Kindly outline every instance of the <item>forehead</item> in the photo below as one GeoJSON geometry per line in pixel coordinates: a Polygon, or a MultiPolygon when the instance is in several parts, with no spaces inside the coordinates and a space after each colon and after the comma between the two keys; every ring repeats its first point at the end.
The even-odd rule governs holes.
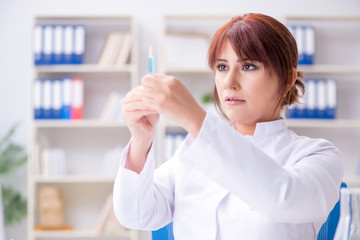
{"type": "Polygon", "coordinates": [[[225,40],[227,41],[224,41],[219,49],[219,51],[217,55],[217,59],[229,59],[229,58],[233,59],[237,58],[235,59],[239,60],[239,58],[235,52],[232,45],[231,44],[229,40],[225,40]]]}

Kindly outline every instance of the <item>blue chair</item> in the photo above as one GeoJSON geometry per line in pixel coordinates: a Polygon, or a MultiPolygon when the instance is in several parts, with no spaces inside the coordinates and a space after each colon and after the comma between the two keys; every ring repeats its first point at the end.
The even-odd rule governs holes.
{"type": "MultiPolygon", "coordinates": [[[[328,217],[326,222],[323,224],[318,234],[317,239],[318,240],[333,240],[337,226],[339,220],[340,214],[340,199],[336,204],[333,209],[330,213],[328,217]]],[[[342,181],[341,188],[345,188],[348,186],[343,182],[342,181]]]]}
{"type": "MultiPolygon", "coordinates": [[[[322,226],[318,234],[317,239],[318,240],[333,240],[340,215],[340,200],[339,200],[334,207],[330,213],[327,219],[327,220],[322,226]]],[[[174,240],[173,229],[173,224],[171,221],[171,223],[160,229],[155,231],[152,231],[152,240],[174,240]]],[[[342,181],[341,188],[345,187],[346,189],[347,185],[343,182],[342,181]]]]}
{"type": "Polygon", "coordinates": [[[174,240],[173,229],[173,224],[172,222],[170,223],[164,227],[158,230],[154,231],[152,231],[152,240],[174,240]]]}

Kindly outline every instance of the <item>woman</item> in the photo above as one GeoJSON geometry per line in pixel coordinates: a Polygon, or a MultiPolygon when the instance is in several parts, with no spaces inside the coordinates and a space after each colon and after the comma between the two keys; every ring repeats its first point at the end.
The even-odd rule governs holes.
{"type": "Polygon", "coordinates": [[[301,74],[297,72],[297,51],[296,42],[286,27],[271,17],[259,14],[249,14],[233,19],[218,30],[212,40],[209,50],[208,62],[215,75],[214,100],[219,110],[231,123],[227,124],[202,109],[181,82],[172,76],[148,75],[142,79],[142,85],[129,92],[122,102],[123,113],[133,138],[123,153],[114,188],[114,209],[119,220],[125,227],[147,230],[157,229],[173,221],[175,239],[302,239],[316,239],[318,231],[339,198],[339,190],[343,175],[343,165],[341,153],[327,140],[301,137],[286,128],[286,124],[280,115],[283,108],[297,101],[305,85],[300,81],[301,74]],[[154,171],[154,152],[152,144],[159,114],[171,119],[190,133],[172,158],[154,171]]]}

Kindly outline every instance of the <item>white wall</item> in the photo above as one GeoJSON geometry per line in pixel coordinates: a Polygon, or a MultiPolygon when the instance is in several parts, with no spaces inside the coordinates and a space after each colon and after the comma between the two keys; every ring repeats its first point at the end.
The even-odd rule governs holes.
{"type": "MultiPolygon", "coordinates": [[[[0,111],[1,117],[0,136],[3,136],[14,123],[20,121],[21,125],[17,132],[15,140],[26,146],[29,134],[27,119],[30,113],[28,108],[30,71],[30,48],[31,20],[34,15],[69,14],[131,14],[135,15],[138,22],[140,37],[140,59],[144,60],[140,66],[140,76],[146,72],[147,47],[151,42],[156,52],[157,46],[157,34],[160,29],[162,15],[174,13],[189,14],[204,14],[208,13],[215,14],[228,14],[237,15],[249,12],[261,12],[279,18],[285,14],[316,14],[351,15],[360,14],[360,0],[303,0],[299,1],[281,0],[272,1],[266,0],[220,0],[216,1],[204,0],[183,0],[179,1],[169,0],[126,0],[58,0],[0,0],[0,111]]],[[[16,174],[10,178],[0,181],[13,185],[26,195],[26,171],[25,167],[16,174]]],[[[18,226],[7,229],[7,239],[13,236],[15,240],[26,239],[26,225],[25,221],[18,226]]]]}

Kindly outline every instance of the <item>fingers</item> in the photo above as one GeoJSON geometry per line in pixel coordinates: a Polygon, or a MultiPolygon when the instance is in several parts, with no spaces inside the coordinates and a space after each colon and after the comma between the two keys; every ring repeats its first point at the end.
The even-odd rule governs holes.
{"type": "Polygon", "coordinates": [[[122,106],[124,112],[129,112],[142,111],[146,111],[150,112],[155,113],[156,111],[148,105],[146,104],[142,101],[132,101],[134,102],[127,103],[122,106]]]}

